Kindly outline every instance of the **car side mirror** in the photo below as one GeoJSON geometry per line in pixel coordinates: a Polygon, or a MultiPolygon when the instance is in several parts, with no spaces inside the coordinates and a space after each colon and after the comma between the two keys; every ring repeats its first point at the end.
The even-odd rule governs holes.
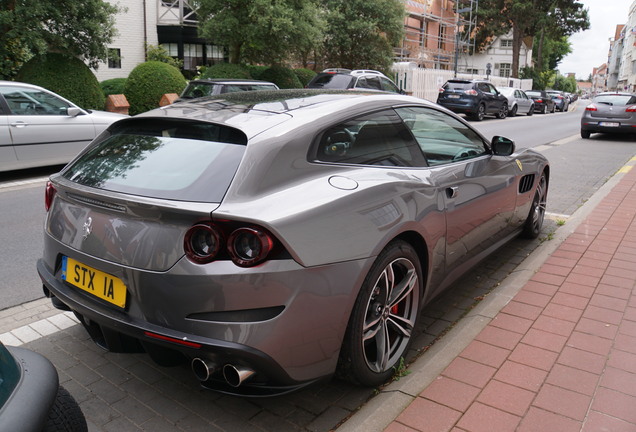
{"type": "Polygon", "coordinates": [[[75,117],[81,114],[81,109],[77,107],[68,107],[67,110],[66,114],[71,117],[75,117]]]}
{"type": "Polygon", "coordinates": [[[510,156],[515,150],[515,146],[514,141],[504,137],[500,136],[494,136],[491,141],[491,147],[494,155],[499,156],[510,156]]]}

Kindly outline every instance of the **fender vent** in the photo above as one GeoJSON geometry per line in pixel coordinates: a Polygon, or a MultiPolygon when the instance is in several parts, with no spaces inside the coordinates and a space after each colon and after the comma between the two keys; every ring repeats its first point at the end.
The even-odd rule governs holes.
{"type": "Polygon", "coordinates": [[[519,184],[519,193],[522,194],[527,192],[531,190],[534,183],[535,176],[534,174],[531,174],[521,177],[519,184]]]}

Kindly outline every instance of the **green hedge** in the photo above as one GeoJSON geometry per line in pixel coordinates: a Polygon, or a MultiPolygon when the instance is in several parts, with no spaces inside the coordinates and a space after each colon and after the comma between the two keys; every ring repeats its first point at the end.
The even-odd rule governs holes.
{"type": "Polygon", "coordinates": [[[124,94],[125,83],[127,79],[125,78],[115,78],[113,79],[105,80],[100,83],[100,86],[105,96],[120,94],[124,94]]]}
{"type": "Polygon", "coordinates": [[[294,72],[298,78],[302,86],[305,87],[309,82],[316,74],[316,72],[312,70],[304,68],[296,68],[298,69],[294,69],[294,72]]]}
{"type": "Polygon", "coordinates": [[[272,66],[263,72],[261,76],[261,80],[269,81],[275,83],[279,88],[284,89],[303,88],[303,86],[298,78],[292,69],[280,66],[272,66]]]}
{"type": "Polygon", "coordinates": [[[45,55],[35,57],[25,63],[16,76],[16,80],[37,85],[45,88],[58,94],[85,109],[91,109],[104,110],[105,98],[97,79],[89,67],[80,60],[76,58],[57,53],[49,53],[45,55]]]}
{"type": "Polygon", "coordinates": [[[173,93],[180,94],[186,86],[186,81],[184,77],[177,68],[166,63],[155,61],[150,61],[140,64],[133,69],[127,79],[124,89],[124,93],[130,106],[129,112],[132,116],[158,107],[162,96],[168,93],[173,93]]]}
{"type": "Polygon", "coordinates": [[[247,67],[242,65],[233,64],[227,63],[220,63],[206,68],[204,72],[202,73],[201,78],[223,78],[246,79],[251,79],[252,77],[247,67]]]}

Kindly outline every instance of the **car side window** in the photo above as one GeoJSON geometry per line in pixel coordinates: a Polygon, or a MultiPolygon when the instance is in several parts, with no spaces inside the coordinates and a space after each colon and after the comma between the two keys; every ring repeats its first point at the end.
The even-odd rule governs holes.
{"type": "Polygon", "coordinates": [[[462,122],[447,114],[431,108],[419,107],[404,107],[395,109],[410,130],[424,154],[429,165],[433,166],[471,159],[490,153],[484,142],[478,134],[462,122]]]}
{"type": "Polygon", "coordinates": [[[69,105],[64,101],[51,94],[36,89],[8,86],[0,88],[0,92],[4,97],[13,115],[66,115],[69,105]]]}
{"type": "Polygon", "coordinates": [[[397,167],[407,167],[426,166],[426,162],[420,148],[414,138],[400,118],[393,110],[386,110],[356,118],[329,128],[321,136],[315,149],[314,159],[321,162],[397,167]]]}
{"type": "Polygon", "coordinates": [[[384,77],[380,77],[381,84],[383,90],[398,93],[400,92],[400,89],[392,82],[388,79],[384,77]]]}

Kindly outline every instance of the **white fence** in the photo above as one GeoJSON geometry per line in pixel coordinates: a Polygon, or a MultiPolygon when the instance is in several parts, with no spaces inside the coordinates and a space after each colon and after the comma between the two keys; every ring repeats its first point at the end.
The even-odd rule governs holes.
{"type": "MultiPolygon", "coordinates": [[[[408,94],[434,102],[436,102],[439,90],[446,81],[455,77],[454,72],[445,70],[417,68],[409,64],[405,65],[399,64],[393,67],[395,81],[398,86],[408,94]]],[[[493,76],[486,77],[481,75],[463,74],[458,73],[456,78],[469,79],[486,79],[496,86],[505,86],[519,88],[523,90],[531,90],[533,81],[530,79],[522,79],[493,76]]]]}

